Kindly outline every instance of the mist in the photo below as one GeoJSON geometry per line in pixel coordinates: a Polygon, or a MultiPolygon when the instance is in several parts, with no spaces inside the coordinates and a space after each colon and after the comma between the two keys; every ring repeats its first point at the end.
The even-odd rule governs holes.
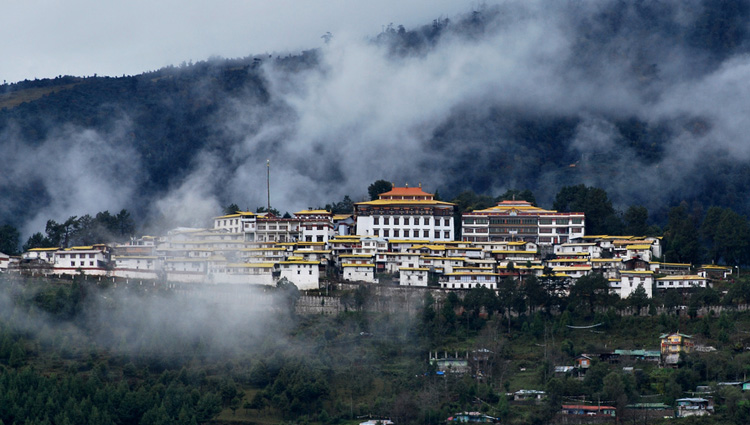
{"type": "Polygon", "coordinates": [[[17,332],[32,335],[44,344],[55,345],[64,352],[77,353],[95,347],[115,355],[181,361],[189,360],[194,357],[221,359],[256,353],[263,349],[288,347],[287,332],[294,322],[282,293],[258,287],[214,287],[209,290],[194,287],[170,288],[132,281],[129,285],[121,282],[117,286],[95,281],[81,281],[71,286],[62,287],[49,285],[44,281],[19,285],[9,278],[3,278],[0,302],[4,324],[17,332]]]}
{"type": "MultiPolygon", "coordinates": [[[[251,210],[266,203],[266,160],[270,160],[271,205],[283,212],[321,206],[349,195],[355,202],[365,199],[367,185],[378,179],[423,187],[448,199],[467,189],[496,196],[508,189],[531,189],[542,207],[549,207],[562,186],[582,183],[606,189],[618,209],[641,203],[657,217],[682,200],[733,207],[742,214],[750,212],[748,198],[739,192],[750,188],[746,172],[750,149],[743,136],[750,130],[747,78],[750,71],[746,1],[733,4],[694,0],[639,3],[509,1],[481,6],[466,15],[424,18],[425,27],[391,27],[369,38],[349,32],[334,33],[328,45],[296,56],[256,56],[258,64],[246,70],[256,84],[238,88],[218,98],[214,74],[191,86],[193,99],[213,101],[212,106],[201,118],[207,135],[185,152],[189,157],[181,171],[166,178],[144,164],[144,151],[125,139],[83,128],[68,132],[76,137],[48,137],[41,146],[69,146],[63,150],[37,149],[4,161],[14,183],[33,177],[47,197],[43,207],[24,220],[24,232],[35,231],[44,219],[136,205],[136,214],[157,229],[205,225],[230,202],[251,210]],[[82,192],[54,192],[50,181],[66,179],[99,181],[82,192]],[[102,145],[93,156],[71,142],[75,139],[102,145]],[[24,157],[31,156],[47,166],[35,167],[24,157]],[[78,164],[75,172],[59,163],[78,164]]],[[[5,129],[3,135],[24,150],[24,140],[5,129]]],[[[126,108],[118,120],[125,126],[136,121],[126,108]]],[[[3,213],[16,212],[13,199],[3,207],[3,213]]]]}

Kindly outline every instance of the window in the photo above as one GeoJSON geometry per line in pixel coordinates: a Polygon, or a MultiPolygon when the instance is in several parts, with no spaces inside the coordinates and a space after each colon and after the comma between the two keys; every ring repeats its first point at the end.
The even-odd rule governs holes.
{"type": "Polygon", "coordinates": [[[379,216],[378,218],[377,216],[373,218],[373,224],[375,225],[379,225],[380,219],[379,221],[379,216]]]}
{"type": "Polygon", "coordinates": [[[390,223],[390,217],[384,217],[383,220],[383,224],[385,225],[389,225],[390,223]]]}
{"type": "Polygon", "coordinates": [[[90,266],[94,266],[94,262],[92,261],[90,261],[89,264],[90,266]]]}
{"type": "Polygon", "coordinates": [[[394,237],[399,237],[400,235],[400,230],[398,229],[394,229],[394,233],[393,231],[394,237]]]}
{"type": "Polygon", "coordinates": [[[421,217],[415,217],[414,220],[414,224],[416,225],[420,225],[421,223],[421,217]]]}
{"type": "Polygon", "coordinates": [[[425,238],[429,238],[429,230],[423,230],[423,237],[425,238]]]}
{"type": "Polygon", "coordinates": [[[398,217],[394,217],[393,221],[395,226],[400,224],[400,218],[398,217]]]}

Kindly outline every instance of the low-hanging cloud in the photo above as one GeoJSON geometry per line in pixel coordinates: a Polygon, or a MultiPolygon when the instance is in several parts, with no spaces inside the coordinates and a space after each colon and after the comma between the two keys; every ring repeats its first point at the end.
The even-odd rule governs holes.
{"type": "MultiPolygon", "coordinates": [[[[750,72],[746,25],[741,14],[713,33],[703,30],[712,26],[722,6],[709,0],[632,3],[614,1],[576,2],[511,1],[481,7],[467,15],[435,20],[432,26],[413,30],[389,28],[374,40],[339,32],[299,66],[289,66],[295,59],[260,57],[262,64],[247,71],[264,82],[262,101],[256,92],[240,90],[221,100],[208,119],[212,136],[206,146],[192,153],[191,168],[151,203],[152,216],[171,218],[165,226],[201,224],[231,202],[250,208],[266,204],[266,160],[270,160],[271,204],[283,212],[324,205],[349,195],[356,201],[363,200],[368,184],[380,178],[424,187],[451,196],[466,188],[495,195],[512,188],[532,190],[543,206],[549,206],[562,185],[584,183],[605,188],[619,207],[640,203],[656,210],[706,192],[713,163],[732,166],[750,161],[750,149],[743,139],[749,129],[746,79],[750,72]]],[[[750,205],[741,199],[730,205],[743,211],[750,205]]],[[[126,189],[138,186],[137,179],[124,185],[126,189]]],[[[209,81],[201,89],[213,89],[209,81]]]]}

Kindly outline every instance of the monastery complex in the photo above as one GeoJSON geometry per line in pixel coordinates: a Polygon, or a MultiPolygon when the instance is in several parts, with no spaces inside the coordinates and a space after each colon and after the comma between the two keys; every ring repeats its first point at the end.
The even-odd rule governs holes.
{"type": "Polygon", "coordinates": [[[325,210],[303,210],[286,219],[263,213],[241,212],[215,217],[211,228],[177,228],[160,237],[143,236],[121,245],[105,244],[65,248],[34,248],[16,259],[0,254],[0,270],[29,274],[80,275],[132,280],[153,280],[190,284],[235,284],[274,285],[284,277],[303,290],[316,290],[331,282],[390,283],[404,286],[464,290],[482,286],[496,290],[501,280],[509,277],[521,280],[526,276],[561,279],[569,284],[590,273],[602,273],[610,282],[610,291],[626,298],[641,285],[650,298],[654,291],[707,286],[711,278],[726,278],[732,268],[705,265],[691,274],[691,265],[658,262],[662,255],[661,239],[657,237],[598,235],[585,235],[585,213],[544,210],[525,201],[503,201],[491,208],[467,212],[458,218],[453,203],[439,201],[420,187],[394,187],[376,200],[356,203],[353,214],[337,215],[325,210]]]}

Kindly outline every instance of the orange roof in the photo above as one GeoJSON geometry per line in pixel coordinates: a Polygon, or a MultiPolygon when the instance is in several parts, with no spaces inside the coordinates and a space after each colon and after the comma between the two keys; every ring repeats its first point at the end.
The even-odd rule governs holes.
{"type": "Polygon", "coordinates": [[[390,191],[379,194],[382,200],[384,197],[397,196],[426,196],[432,199],[433,195],[422,191],[421,187],[393,187],[390,191]]]}

